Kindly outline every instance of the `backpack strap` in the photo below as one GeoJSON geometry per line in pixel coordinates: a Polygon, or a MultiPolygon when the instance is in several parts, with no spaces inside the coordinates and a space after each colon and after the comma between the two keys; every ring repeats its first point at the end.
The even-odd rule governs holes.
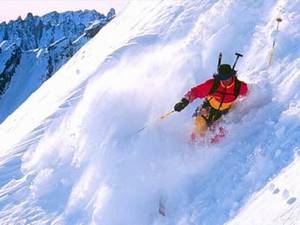
{"type": "Polygon", "coordinates": [[[218,88],[220,84],[220,80],[214,76],[213,84],[209,92],[209,95],[212,95],[218,88]]]}
{"type": "MultiPolygon", "coordinates": [[[[214,77],[213,85],[212,86],[209,92],[209,95],[212,95],[218,88],[220,84],[220,80],[218,78],[214,77]]],[[[237,97],[239,96],[241,85],[241,83],[235,75],[235,83],[234,96],[237,97]]]]}
{"type": "Polygon", "coordinates": [[[241,83],[235,75],[235,88],[234,93],[235,97],[238,97],[240,93],[241,85],[241,83]]]}

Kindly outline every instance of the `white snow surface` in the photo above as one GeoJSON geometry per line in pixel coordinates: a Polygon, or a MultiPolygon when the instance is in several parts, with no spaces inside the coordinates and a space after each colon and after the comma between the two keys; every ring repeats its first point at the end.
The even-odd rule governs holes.
{"type": "Polygon", "coordinates": [[[228,0],[158,0],[154,1],[132,1],[124,11],[105,27],[51,78],[47,81],[22,105],[0,125],[0,224],[71,224],[134,225],[175,225],[268,224],[300,224],[298,215],[288,216],[282,219],[268,214],[275,212],[285,216],[284,212],[297,213],[299,206],[299,182],[295,171],[299,171],[300,127],[299,68],[300,56],[300,2],[291,0],[268,1],[228,0]],[[235,51],[245,55],[238,65],[240,79],[250,83],[249,95],[240,101],[224,119],[223,125],[229,132],[220,144],[204,146],[192,146],[187,143],[192,124],[191,114],[200,101],[196,101],[183,112],[174,114],[137,134],[137,130],[169,110],[194,85],[210,77],[215,72],[217,55],[219,51],[223,52],[225,63],[233,63],[235,51]],[[277,38],[272,67],[268,69],[268,56],[274,38],[277,38]],[[158,204],[162,199],[166,207],[166,218],[158,215],[158,204]],[[275,36],[276,18],[279,14],[283,19],[279,31],[275,36]],[[274,205],[267,210],[269,203],[274,205]]]}
{"type": "Polygon", "coordinates": [[[295,225],[299,224],[300,218],[300,209],[297,199],[299,202],[300,194],[299,176],[300,164],[300,160],[298,156],[294,162],[290,165],[277,177],[258,193],[253,195],[250,201],[243,208],[236,218],[227,225],[238,225],[242,224],[245,225],[260,224],[269,225],[278,224],[291,225],[295,225]]]}

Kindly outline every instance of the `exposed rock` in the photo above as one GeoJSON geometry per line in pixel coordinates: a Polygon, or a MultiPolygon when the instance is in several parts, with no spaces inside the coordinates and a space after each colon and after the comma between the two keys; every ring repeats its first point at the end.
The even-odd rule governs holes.
{"type": "Polygon", "coordinates": [[[115,10],[111,8],[106,17],[94,10],[82,10],[74,12],[69,11],[64,13],[51,12],[41,17],[28,13],[24,20],[19,16],[17,20],[7,23],[3,22],[0,25],[0,98],[3,98],[5,93],[9,88],[14,76],[23,77],[36,77],[35,80],[40,80],[39,84],[29,92],[24,94],[24,98],[20,103],[23,101],[46,80],[49,78],[77,52],[84,44],[98,33],[101,28],[107,24],[115,15],[115,10]]]}

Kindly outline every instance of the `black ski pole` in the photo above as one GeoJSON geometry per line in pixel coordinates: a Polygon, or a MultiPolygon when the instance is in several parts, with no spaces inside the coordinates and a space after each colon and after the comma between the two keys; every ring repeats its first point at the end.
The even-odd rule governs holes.
{"type": "Polygon", "coordinates": [[[219,68],[221,64],[222,58],[222,52],[219,53],[218,61],[217,72],[219,71],[219,68]]]}
{"type": "Polygon", "coordinates": [[[234,70],[236,65],[239,58],[239,57],[243,57],[243,55],[239,53],[235,53],[236,57],[234,64],[232,68],[234,70]]]}

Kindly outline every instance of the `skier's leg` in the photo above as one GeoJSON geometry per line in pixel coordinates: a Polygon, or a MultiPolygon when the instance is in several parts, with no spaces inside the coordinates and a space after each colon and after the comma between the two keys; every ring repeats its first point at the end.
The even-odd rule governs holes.
{"type": "Polygon", "coordinates": [[[199,115],[195,117],[194,126],[193,130],[190,137],[191,138],[191,142],[194,143],[197,141],[197,137],[203,137],[205,136],[208,129],[207,123],[203,116],[199,115]]]}
{"type": "Polygon", "coordinates": [[[205,135],[208,129],[207,122],[205,118],[201,115],[200,115],[195,118],[195,127],[194,129],[198,135],[202,136],[206,136],[205,135]]]}

